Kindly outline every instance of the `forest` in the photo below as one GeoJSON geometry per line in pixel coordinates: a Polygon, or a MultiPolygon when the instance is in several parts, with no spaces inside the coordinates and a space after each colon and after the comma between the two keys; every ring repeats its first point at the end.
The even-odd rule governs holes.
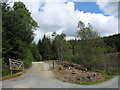
{"type": "Polygon", "coordinates": [[[35,61],[56,60],[67,61],[83,65],[89,70],[101,70],[108,74],[115,74],[119,72],[120,74],[118,63],[119,63],[118,59],[120,50],[120,34],[113,35],[104,37],[101,37],[94,29],[90,23],[86,26],[83,21],[79,21],[77,26],[78,30],[77,30],[76,34],[78,34],[80,39],[68,40],[66,40],[67,35],[65,33],[59,34],[55,32],[52,33],[52,38],[47,37],[44,33],[43,38],[39,40],[37,44],[33,42],[34,38],[34,32],[39,27],[37,23],[31,16],[31,14],[24,4],[21,2],[15,2],[12,8],[11,6],[10,8],[9,4],[5,3],[2,3],[2,70],[2,75],[8,75],[10,74],[9,65],[9,58],[23,61],[24,63],[25,68],[26,68],[30,67],[32,62],[35,61]]]}

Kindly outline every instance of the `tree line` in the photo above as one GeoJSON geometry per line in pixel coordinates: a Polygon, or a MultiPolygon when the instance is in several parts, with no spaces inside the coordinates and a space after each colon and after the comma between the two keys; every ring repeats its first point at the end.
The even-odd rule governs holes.
{"type": "Polygon", "coordinates": [[[70,40],[66,40],[66,34],[62,33],[63,34],[56,34],[56,32],[53,32],[52,37],[52,39],[48,38],[45,34],[42,39],[43,40],[40,39],[37,45],[39,52],[42,56],[43,60],[62,60],[84,65],[88,70],[102,70],[110,74],[110,73],[114,73],[118,72],[118,59],[114,60],[111,59],[111,54],[114,56],[116,55],[113,55],[115,52],[119,52],[118,48],[119,48],[118,42],[120,41],[118,38],[120,34],[107,37],[101,37],[93,28],[89,22],[87,28],[84,23],[85,22],[80,21],[78,24],[78,31],[76,32],[79,36],[81,39],[70,40]],[[111,40],[112,38],[112,42],[111,40]],[[110,68],[111,66],[111,70],[110,68]]]}

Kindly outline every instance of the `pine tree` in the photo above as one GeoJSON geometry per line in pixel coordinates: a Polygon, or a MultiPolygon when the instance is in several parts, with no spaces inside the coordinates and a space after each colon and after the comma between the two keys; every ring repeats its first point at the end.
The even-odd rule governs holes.
{"type": "Polygon", "coordinates": [[[3,46],[3,58],[6,60],[8,60],[8,58],[18,59],[22,59],[23,60],[28,56],[29,50],[30,45],[33,40],[34,36],[33,31],[38,27],[37,24],[32,18],[29,11],[27,9],[25,5],[21,2],[15,2],[13,6],[14,7],[11,7],[5,3],[2,4],[2,12],[3,12],[2,14],[3,18],[2,16],[3,21],[2,25],[3,29],[2,31],[3,37],[3,42],[2,40],[3,46]]]}
{"type": "Polygon", "coordinates": [[[42,56],[43,60],[48,60],[52,59],[52,47],[50,39],[46,37],[45,33],[42,39],[43,40],[39,40],[38,45],[37,45],[40,53],[42,56]]]}

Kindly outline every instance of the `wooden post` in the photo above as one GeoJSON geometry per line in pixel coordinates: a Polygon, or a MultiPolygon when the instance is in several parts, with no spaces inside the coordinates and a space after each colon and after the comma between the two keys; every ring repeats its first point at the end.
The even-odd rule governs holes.
{"type": "Polygon", "coordinates": [[[11,69],[11,77],[12,79],[12,74],[13,74],[11,69]]]}
{"type": "Polygon", "coordinates": [[[54,68],[54,59],[53,61],[53,70],[54,68]]]}
{"type": "Polygon", "coordinates": [[[22,69],[24,72],[24,62],[23,65],[23,69],[22,69]]]}

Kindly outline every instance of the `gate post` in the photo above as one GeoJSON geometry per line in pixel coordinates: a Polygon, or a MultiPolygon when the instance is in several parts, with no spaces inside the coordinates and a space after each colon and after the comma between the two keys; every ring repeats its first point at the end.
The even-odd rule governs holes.
{"type": "Polygon", "coordinates": [[[54,59],[53,61],[53,70],[54,68],[54,59]]]}

